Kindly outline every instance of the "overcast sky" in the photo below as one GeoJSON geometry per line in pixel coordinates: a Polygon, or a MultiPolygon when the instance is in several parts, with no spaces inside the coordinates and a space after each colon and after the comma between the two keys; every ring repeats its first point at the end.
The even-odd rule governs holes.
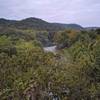
{"type": "Polygon", "coordinates": [[[47,21],[52,22],[70,23],[76,23],[85,26],[100,26],[100,0],[0,0],[0,18],[17,19],[21,19],[29,17],[34,17],[41,18],[47,21]]]}

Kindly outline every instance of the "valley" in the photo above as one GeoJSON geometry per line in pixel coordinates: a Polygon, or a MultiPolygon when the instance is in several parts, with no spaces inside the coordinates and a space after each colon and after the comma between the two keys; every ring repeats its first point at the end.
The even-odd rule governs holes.
{"type": "Polygon", "coordinates": [[[10,20],[2,18],[0,20],[0,100],[99,100],[100,98],[100,29],[99,27],[93,28],[85,28],[77,24],[73,24],[51,23],[38,18],[31,17],[26,19],[18,20],[10,20]]]}

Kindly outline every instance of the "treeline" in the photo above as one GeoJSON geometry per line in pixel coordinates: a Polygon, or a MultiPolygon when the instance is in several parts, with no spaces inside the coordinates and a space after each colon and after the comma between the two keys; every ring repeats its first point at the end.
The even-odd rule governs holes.
{"type": "MultiPolygon", "coordinates": [[[[28,33],[25,31],[25,35],[33,36],[33,38],[24,37],[24,35],[22,35],[22,39],[20,36],[15,39],[13,39],[17,37],[10,35],[3,35],[1,32],[0,41],[0,100],[53,100],[54,98],[59,100],[99,100],[100,98],[100,30],[83,31],[67,30],[59,32],[55,34],[53,39],[52,40],[56,45],[57,43],[57,48],[59,49],[55,54],[48,52],[44,52],[41,43],[37,40],[35,36],[35,32],[29,32],[27,29],[28,33]]],[[[45,33],[44,33],[46,38],[46,36],[49,34],[45,33]]]]}

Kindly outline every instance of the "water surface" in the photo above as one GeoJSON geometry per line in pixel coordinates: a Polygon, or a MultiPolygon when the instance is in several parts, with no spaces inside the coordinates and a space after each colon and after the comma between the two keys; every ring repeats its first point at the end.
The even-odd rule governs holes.
{"type": "Polygon", "coordinates": [[[44,51],[49,52],[55,52],[56,50],[56,46],[51,46],[49,47],[44,47],[44,51]]]}

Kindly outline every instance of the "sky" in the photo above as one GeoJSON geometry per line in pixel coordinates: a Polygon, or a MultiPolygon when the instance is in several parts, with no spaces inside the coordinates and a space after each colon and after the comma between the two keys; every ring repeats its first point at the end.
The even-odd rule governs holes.
{"type": "Polygon", "coordinates": [[[100,26],[100,0],[0,0],[0,18],[4,18],[16,20],[18,19],[18,20],[30,17],[35,17],[40,18],[49,22],[69,23],[76,23],[86,27],[91,26],[100,26]]]}

